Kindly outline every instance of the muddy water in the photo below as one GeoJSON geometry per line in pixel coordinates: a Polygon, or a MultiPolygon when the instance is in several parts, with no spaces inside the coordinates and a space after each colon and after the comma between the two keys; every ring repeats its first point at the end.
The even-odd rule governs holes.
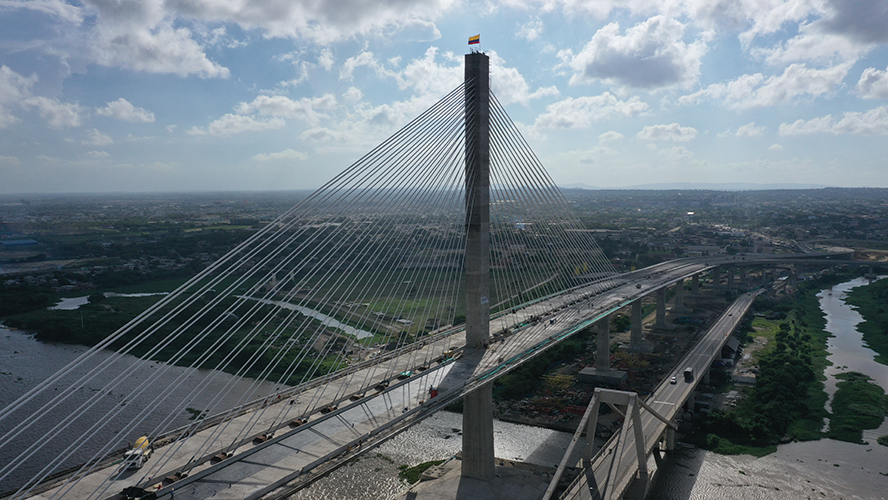
{"type": "MultiPolygon", "coordinates": [[[[87,418],[73,421],[68,417],[77,407],[91,397],[112,379],[112,374],[100,376],[79,387],[71,400],[56,408],[41,423],[41,427],[30,430],[14,443],[0,450],[0,468],[15,458],[19,452],[43,435],[53,426],[61,422],[70,425],[69,430],[54,440],[56,444],[65,441],[66,437],[83,434],[94,422],[105,418],[106,413],[120,406],[124,409],[90,442],[69,454],[64,466],[71,466],[89,459],[105,443],[115,438],[115,429],[122,429],[147,405],[156,410],[138,425],[132,436],[121,436],[123,443],[135,441],[141,434],[156,434],[155,428],[160,425],[164,417],[172,415],[172,420],[165,425],[166,430],[189,425],[191,414],[179,406],[189,393],[191,388],[213,374],[209,388],[186,403],[187,407],[203,410],[209,409],[211,415],[237,405],[243,394],[250,400],[265,397],[274,391],[275,385],[266,383],[252,385],[250,380],[234,380],[229,374],[178,367],[167,367],[155,362],[146,362],[132,356],[124,356],[113,363],[112,373],[135,364],[137,369],[132,377],[111,391],[87,418]],[[133,392],[140,382],[159,370],[165,370],[158,381],[166,385],[169,398],[154,402],[153,397],[135,398],[133,392]],[[211,410],[212,396],[225,393],[222,399],[211,410]]],[[[83,346],[36,342],[32,336],[17,330],[0,328],[0,408],[4,408],[54,373],[88,350],[83,346]]],[[[11,476],[0,482],[0,493],[16,487],[34,475],[54,457],[48,448],[31,458],[11,476]]],[[[113,355],[107,351],[100,351],[89,365],[93,366],[113,355]]],[[[42,399],[25,406],[24,414],[34,413],[42,404],[42,399]]],[[[8,432],[18,422],[4,421],[0,423],[0,435],[8,432]]],[[[86,372],[89,367],[85,366],[75,371],[78,376],[86,372]]]]}

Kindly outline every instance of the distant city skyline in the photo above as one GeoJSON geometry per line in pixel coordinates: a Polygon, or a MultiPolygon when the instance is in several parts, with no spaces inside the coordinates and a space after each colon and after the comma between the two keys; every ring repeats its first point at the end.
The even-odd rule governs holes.
{"type": "Polygon", "coordinates": [[[87,192],[250,191],[316,189],[459,84],[469,37],[480,34],[479,48],[491,56],[491,87],[557,184],[609,188],[694,185],[888,187],[888,106],[888,0],[748,0],[726,1],[698,0],[513,0],[466,2],[455,0],[309,2],[114,0],[12,0],[0,3],[0,193],[87,192]]]}

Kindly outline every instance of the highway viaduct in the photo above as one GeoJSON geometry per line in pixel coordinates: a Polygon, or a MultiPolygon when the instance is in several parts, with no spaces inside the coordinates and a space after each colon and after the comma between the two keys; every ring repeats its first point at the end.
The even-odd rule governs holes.
{"type": "MultiPolygon", "coordinates": [[[[345,394],[349,396],[316,406],[333,410],[313,415],[308,423],[289,422],[274,432],[248,435],[230,455],[219,455],[237,424],[223,421],[159,451],[157,460],[163,460],[164,470],[148,483],[136,484],[135,478],[120,477],[115,466],[100,467],[72,483],[47,485],[34,498],[112,498],[128,485],[149,489],[160,498],[217,498],[282,498],[469,393],[507,373],[580,330],[597,324],[599,335],[599,368],[609,369],[605,353],[609,352],[608,324],[610,315],[626,306],[632,306],[632,343],[640,342],[640,300],[651,293],[657,296],[657,322],[665,321],[665,290],[674,286],[675,307],[681,307],[686,279],[697,289],[701,273],[752,266],[868,264],[845,260],[849,256],[836,254],[816,256],[795,254],[700,257],[674,260],[611,278],[604,286],[581,286],[540,300],[489,319],[490,342],[486,348],[464,348],[459,356],[448,352],[451,345],[464,345],[464,330],[448,331],[391,355],[390,365],[395,373],[411,371],[417,373],[400,381],[383,379],[391,370],[376,370],[377,365],[353,368],[368,370],[366,385],[333,389],[319,386],[294,388],[293,393],[300,393],[299,399],[281,401],[278,405],[300,415],[300,409],[325,393],[345,394]],[[415,366],[416,360],[426,358],[426,352],[443,360],[436,366],[415,366]],[[429,386],[438,387],[438,397],[429,398],[429,386]],[[187,477],[181,477],[185,464],[190,464],[187,477]]],[[[613,443],[586,459],[594,480],[581,484],[578,490],[590,491],[589,486],[610,485],[609,492],[624,492],[638,472],[631,469],[632,458],[621,459],[617,475],[600,477],[605,458],[612,455],[613,443]]],[[[649,403],[669,420],[692,392],[691,384],[673,385],[663,382],[649,403]],[[674,392],[664,397],[662,390],[674,392]]],[[[752,295],[744,294],[707,334],[723,342],[752,301],[752,295]]],[[[697,346],[690,356],[696,373],[705,374],[712,357],[720,351],[721,345],[697,346]]],[[[652,451],[667,427],[655,419],[643,423],[646,453],[652,451]]],[[[257,411],[247,411],[235,419],[252,428],[265,429],[257,411]]],[[[328,385],[346,383],[344,378],[334,378],[328,385]]]]}

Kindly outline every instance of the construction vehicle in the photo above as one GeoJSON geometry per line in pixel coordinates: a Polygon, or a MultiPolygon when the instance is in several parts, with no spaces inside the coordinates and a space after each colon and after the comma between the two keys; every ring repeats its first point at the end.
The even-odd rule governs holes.
{"type": "Polygon", "coordinates": [[[145,435],[136,440],[132,448],[125,453],[124,456],[123,467],[126,469],[140,469],[148,460],[153,452],[153,448],[145,435]]]}

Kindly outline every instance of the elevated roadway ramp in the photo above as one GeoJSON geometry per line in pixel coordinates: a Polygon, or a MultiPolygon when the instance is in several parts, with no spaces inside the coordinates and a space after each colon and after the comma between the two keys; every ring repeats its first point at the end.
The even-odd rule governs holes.
{"type": "MultiPolygon", "coordinates": [[[[583,472],[560,498],[565,499],[582,499],[611,500],[625,497],[644,498],[651,478],[639,476],[639,465],[634,443],[636,432],[628,418],[624,424],[629,427],[625,432],[615,433],[595,455],[583,461],[583,472]],[[626,443],[619,442],[622,435],[626,436],[626,443]]],[[[757,293],[749,292],[740,296],[719,318],[699,341],[646,400],[647,404],[659,414],[669,420],[675,419],[710,365],[716,358],[732,333],[752,304],[757,293]],[[686,367],[691,367],[695,374],[693,382],[685,382],[682,373],[686,367]],[[672,385],[668,379],[675,375],[677,383],[672,385]]],[[[644,449],[647,457],[658,445],[668,425],[647,412],[641,412],[642,434],[645,440],[644,449]]]]}
{"type": "Polygon", "coordinates": [[[615,277],[603,289],[601,285],[578,287],[491,319],[490,332],[497,339],[486,349],[466,352],[455,362],[433,367],[405,381],[386,380],[387,374],[416,369],[414,360],[432,358],[455,346],[464,345],[464,332],[457,332],[411,349],[386,361],[386,367],[364,366],[358,376],[333,379],[330,383],[305,390],[287,411],[286,415],[302,415],[306,410],[327,405],[340,407],[323,416],[314,415],[310,424],[291,429],[287,425],[290,419],[281,419],[278,412],[252,412],[215,427],[202,430],[156,454],[152,461],[161,465],[150,484],[138,484],[140,475],[120,475],[114,467],[93,471],[73,484],[59,486],[36,497],[48,498],[61,492],[65,498],[110,498],[128,486],[152,487],[162,479],[187,467],[189,476],[156,491],[159,498],[170,497],[174,490],[177,498],[270,498],[299,487],[435,412],[446,404],[508,372],[567,337],[649,293],[712,267],[711,261],[679,260],[615,277]],[[210,461],[238,438],[232,457],[218,464],[210,461]],[[259,445],[252,445],[253,438],[268,431],[276,422],[272,437],[259,445]],[[439,397],[429,400],[429,386],[439,387],[439,397]],[[390,386],[378,393],[372,389],[381,382],[391,382],[390,386]],[[347,396],[365,394],[354,403],[347,396]],[[338,400],[330,400],[333,394],[348,395],[338,400]],[[253,429],[240,439],[244,428],[253,429]]]}

